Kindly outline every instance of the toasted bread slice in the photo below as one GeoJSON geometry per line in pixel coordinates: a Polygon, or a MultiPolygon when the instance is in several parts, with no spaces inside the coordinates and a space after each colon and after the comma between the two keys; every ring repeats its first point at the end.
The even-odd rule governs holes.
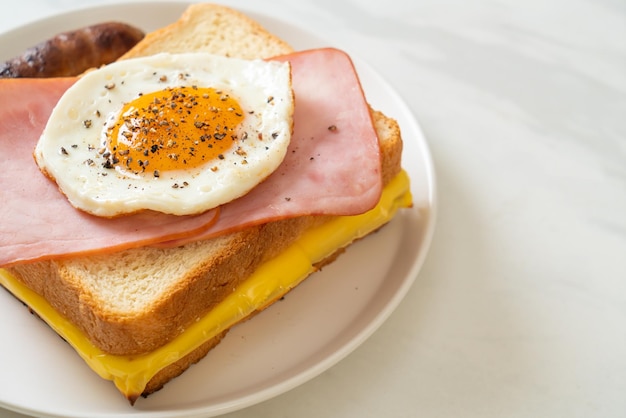
{"type": "MultiPolygon", "coordinates": [[[[38,262],[11,267],[9,271],[30,288],[44,297],[60,313],[70,320],[102,351],[117,355],[134,355],[149,352],[174,339],[185,327],[210,310],[251,274],[259,265],[279,254],[308,229],[328,221],[330,217],[306,216],[264,224],[226,235],[174,248],[139,248],[111,254],[38,262]]],[[[205,51],[243,58],[265,58],[292,52],[291,47],[249,18],[234,10],[213,4],[193,4],[176,23],[149,34],[122,58],[128,58],[166,51],[171,52],[205,51]]],[[[402,140],[397,122],[378,111],[371,110],[381,148],[383,182],[387,183],[401,171],[402,140]]],[[[227,330],[163,370],[151,379],[143,394],[152,393],[200,359],[221,340],[227,330]]],[[[341,250],[318,263],[323,265],[333,261],[341,250]]]]}
{"type": "Polygon", "coordinates": [[[294,51],[290,45],[267,30],[257,22],[246,15],[228,7],[215,4],[201,3],[190,5],[176,22],[150,33],[141,41],[119,59],[125,59],[156,54],[160,52],[180,53],[189,52],[207,52],[235,58],[248,59],[262,59],[289,53],[294,51]]]}

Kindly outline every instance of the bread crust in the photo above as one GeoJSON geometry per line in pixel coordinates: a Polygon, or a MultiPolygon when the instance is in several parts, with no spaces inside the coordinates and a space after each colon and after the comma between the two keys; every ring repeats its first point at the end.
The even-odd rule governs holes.
{"type": "Polygon", "coordinates": [[[154,376],[150,380],[146,386],[145,390],[140,394],[126,396],[132,405],[141,395],[145,397],[161,389],[167,382],[180,375],[191,366],[199,361],[207,355],[212,349],[218,345],[228,332],[228,329],[218,335],[208,340],[200,346],[179,360],[173,363],[161,370],[154,376]]]}

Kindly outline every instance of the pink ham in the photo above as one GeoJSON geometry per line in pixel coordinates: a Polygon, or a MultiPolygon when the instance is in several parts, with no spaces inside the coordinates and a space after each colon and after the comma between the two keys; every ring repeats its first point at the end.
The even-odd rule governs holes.
{"type": "Polygon", "coordinates": [[[97,218],[74,209],[51,181],[42,176],[32,158],[32,150],[56,101],[74,80],[68,79],[32,80],[0,80],[3,102],[0,108],[0,158],[4,173],[0,179],[2,202],[0,206],[0,266],[32,260],[106,251],[162,243],[172,245],[209,237],[255,224],[308,214],[355,215],[371,209],[379,199],[382,189],[378,140],[360,84],[352,63],[347,54],[335,49],[318,49],[276,58],[291,61],[296,102],[293,137],[287,157],[277,171],[249,194],[220,208],[219,220],[214,224],[215,211],[194,217],[181,217],[150,213],[112,219],[97,218]]]}
{"type": "MultiPolygon", "coordinates": [[[[288,153],[281,166],[267,180],[245,196],[222,207],[219,221],[199,236],[193,236],[194,240],[211,237],[243,227],[300,215],[357,215],[370,209],[379,201],[382,188],[379,143],[368,106],[352,62],[347,54],[337,49],[325,48],[292,54],[274,59],[291,61],[295,99],[294,132],[288,153]]],[[[165,244],[176,245],[188,242],[191,238],[184,238],[165,244]]]]}

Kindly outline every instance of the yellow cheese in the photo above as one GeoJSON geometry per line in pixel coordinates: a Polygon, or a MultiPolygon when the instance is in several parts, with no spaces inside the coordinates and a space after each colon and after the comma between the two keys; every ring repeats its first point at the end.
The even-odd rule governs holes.
{"type": "Polygon", "coordinates": [[[373,209],[361,215],[340,217],[308,231],[283,253],[264,264],[245,282],[208,314],[190,326],[174,340],[152,352],[132,357],[107,354],[92,344],[81,331],[51,307],[45,299],[22,284],[4,269],[0,269],[0,284],[24,302],[69,343],[95,372],[105,379],[112,380],[120,391],[129,398],[135,398],[143,392],[148,382],[157,372],[188,354],[206,341],[235,324],[255,311],[263,308],[289,291],[315,270],[314,264],[333,254],[337,250],[366,235],[390,220],[399,208],[412,206],[408,174],[401,172],[384,190],[379,204],[373,209]]]}

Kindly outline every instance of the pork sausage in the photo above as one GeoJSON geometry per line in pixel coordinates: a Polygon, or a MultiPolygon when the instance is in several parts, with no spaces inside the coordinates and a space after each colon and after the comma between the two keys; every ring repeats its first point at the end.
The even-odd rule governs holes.
{"type": "Polygon", "coordinates": [[[131,48],[144,37],[145,33],[140,29],[128,24],[117,22],[105,22],[58,34],[57,35],[26,50],[22,54],[11,59],[0,65],[0,78],[35,78],[73,76],[78,75],[89,69],[113,62],[131,48]]]}

